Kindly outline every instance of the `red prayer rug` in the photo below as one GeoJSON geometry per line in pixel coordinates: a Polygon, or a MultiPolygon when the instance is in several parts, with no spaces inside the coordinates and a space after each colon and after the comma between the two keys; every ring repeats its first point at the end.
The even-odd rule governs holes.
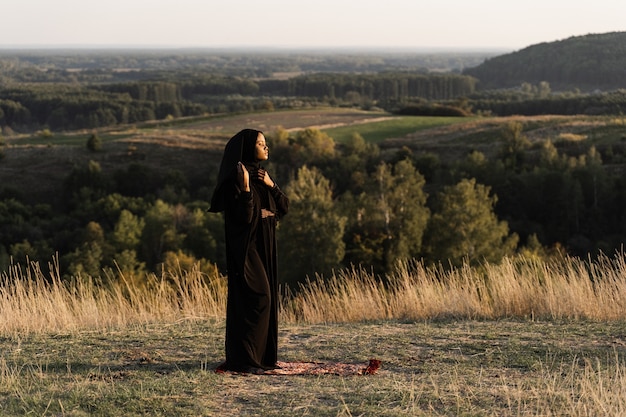
{"type": "MultiPolygon", "coordinates": [[[[370,359],[368,363],[356,364],[352,364],[333,362],[328,363],[318,362],[277,362],[279,368],[260,372],[254,374],[263,375],[333,375],[342,376],[365,375],[371,375],[376,374],[381,365],[381,361],[376,359],[370,359]]],[[[241,374],[246,374],[241,372],[234,372],[222,369],[218,366],[215,372],[218,373],[241,374]]]]}

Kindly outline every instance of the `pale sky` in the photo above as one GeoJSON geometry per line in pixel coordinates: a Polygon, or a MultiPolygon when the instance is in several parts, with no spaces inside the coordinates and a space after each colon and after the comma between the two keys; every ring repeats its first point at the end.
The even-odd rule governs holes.
{"type": "Polygon", "coordinates": [[[210,48],[247,47],[306,48],[391,48],[499,49],[516,50],[538,43],[560,40],[573,36],[626,30],[626,0],[305,0],[0,0],[0,49],[10,47],[206,47],[210,48]]]}

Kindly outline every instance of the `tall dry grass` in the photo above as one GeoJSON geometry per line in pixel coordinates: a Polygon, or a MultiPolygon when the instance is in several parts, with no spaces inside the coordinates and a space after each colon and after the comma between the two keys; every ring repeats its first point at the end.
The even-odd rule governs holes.
{"type": "MultiPolygon", "coordinates": [[[[392,274],[381,278],[366,269],[355,267],[341,270],[327,278],[310,281],[293,294],[281,298],[281,321],[291,323],[318,323],[394,319],[423,320],[446,317],[480,319],[512,318],[617,320],[626,319],[626,257],[623,252],[611,257],[605,256],[593,261],[567,257],[545,261],[523,258],[506,258],[497,264],[487,264],[477,267],[464,266],[460,268],[429,267],[418,261],[401,262],[392,274]]],[[[57,262],[53,260],[45,271],[35,262],[27,266],[13,265],[0,275],[0,334],[43,332],[61,332],[108,327],[121,327],[134,324],[192,319],[224,319],[226,306],[226,279],[216,272],[210,276],[196,267],[189,271],[170,270],[136,279],[119,273],[97,280],[90,277],[75,277],[68,281],[61,278],[57,262]]]]}
{"type": "Polygon", "coordinates": [[[421,320],[447,317],[481,319],[510,318],[619,320],[626,319],[626,255],[618,252],[613,258],[603,256],[594,261],[565,257],[547,261],[517,257],[504,259],[498,264],[485,264],[479,267],[464,266],[460,268],[428,267],[421,262],[413,261],[400,263],[394,273],[381,279],[361,267],[342,270],[325,280],[319,279],[307,283],[295,297],[287,302],[282,314],[287,321],[300,321],[309,323],[393,319],[421,320]]]}
{"type": "Polygon", "coordinates": [[[70,280],[63,280],[59,272],[58,261],[52,260],[45,273],[38,263],[31,263],[26,267],[12,265],[0,275],[0,334],[51,332],[69,332],[84,329],[111,328],[155,322],[173,322],[179,320],[217,318],[224,316],[226,301],[226,280],[217,274],[208,275],[195,267],[190,271],[177,270],[163,271],[160,275],[150,274],[140,279],[126,276],[120,272],[112,276],[107,276],[103,279],[81,276],[74,277],[70,280]]]}

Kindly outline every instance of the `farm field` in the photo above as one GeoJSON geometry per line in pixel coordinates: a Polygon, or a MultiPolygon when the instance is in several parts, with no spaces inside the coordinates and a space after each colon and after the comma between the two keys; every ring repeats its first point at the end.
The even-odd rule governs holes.
{"type": "Polygon", "coordinates": [[[221,375],[212,371],[223,358],[223,321],[191,319],[174,322],[130,326],[126,328],[25,335],[6,335],[0,339],[0,415],[131,416],[135,415],[226,416],[338,416],[420,416],[496,415],[501,416],[538,415],[566,416],[589,415],[623,415],[626,410],[626,369],[624,362],[626,327],[620,322],[555,321],[545,322],[506,320],[489,321],[449,320],[431,322],[387,321],[352,324],[285,325],[281,327],[279,338],[280,361],[310,361],[360,363],[372,358],[380,359],[383,365],[376,375],[343,377],[333,376],[221,375]]]}
{"type": "MultiPolygon", "coordinates": [[[[281,127],[291,133],[308,128],[315,128],[326,132],[338,142],[342,142],[356,131],[370,137],[369,141],[378,142],[387,138],[400,137],[410,133],[432,127],[466,122],[468,118],[395,116],[381,111],[365,111],[353,109],[330,108],[275,111],[270,112],[239,114],[223,116],[219,115],[178,119],[167,121],[148,122],[131,126],[122,126],[100,129],[98,133],[104,141],[123,141],[160,132],[164,136],[181,136],[181,141],[185,140],[185,134],[191,134],[205,139],[216,138],[229,138],[244,127],[259,129],[269,134],[281,127]]],[[[7,138],[7,144],[15,146],[35,146],[39,145],[52,146],[84,146],[85,137],[92,131],[80,131],[52,134],[18,135],[7,138]]]]}

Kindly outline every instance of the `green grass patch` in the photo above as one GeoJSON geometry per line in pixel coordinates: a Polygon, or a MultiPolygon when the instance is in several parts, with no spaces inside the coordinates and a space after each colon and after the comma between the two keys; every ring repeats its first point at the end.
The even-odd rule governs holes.
{"type": "Polygon", "coordinates": [[[395,116],[390,119],[346,126],[324,129],[322,130],[333,138],[336,142],[341,143],[345,142],[355,133],[359,133],[367,142],[374,143],[378,143],[389,138],[399,138],[411,133],[430,128],[468,122],[472,118],[450,117],[395,116]]]}
{"type": "Polygon", "coordinates": [[[595,144],[609,145],[614,144],[626,144],[626,125],[612,124],[611,125],[601,126],[591,129],[587,132],[588,136],[593,142],[595,144]]]}

